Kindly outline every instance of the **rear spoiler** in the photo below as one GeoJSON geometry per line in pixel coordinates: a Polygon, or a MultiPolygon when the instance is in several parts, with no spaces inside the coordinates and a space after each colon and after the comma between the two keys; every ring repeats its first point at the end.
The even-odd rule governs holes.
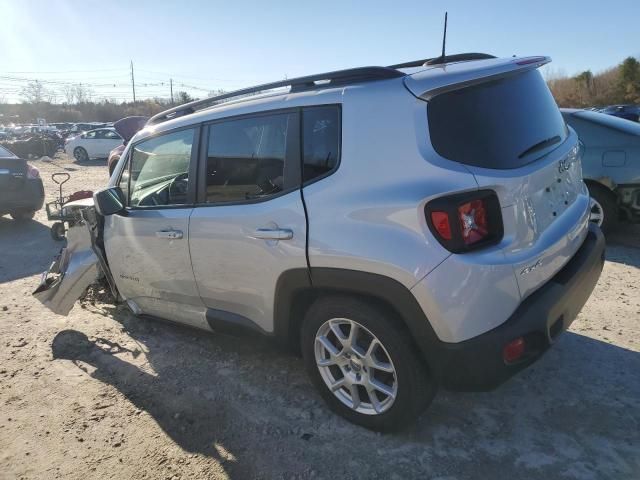
{"type": "Polygon", "coordinates": [[[414,74],[406,76],[404,80],[406,87],[417,97],[427,101],[442,93],[491,81],[525,71],[535,69],[551,62],[551,58],[547,56],[536,56],[534,57],[518,57],[507,59],[501,58],[484,60],[473,62],[456,63],[430,68],[414,74]]]}

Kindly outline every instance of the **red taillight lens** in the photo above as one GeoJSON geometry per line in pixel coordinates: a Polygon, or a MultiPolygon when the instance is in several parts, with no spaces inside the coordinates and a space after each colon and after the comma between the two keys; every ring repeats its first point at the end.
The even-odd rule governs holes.
{"type": "Polygon", "coordinates": [[[520,359],[524,355],[525,351],[525,341],[523,337],[518,337],[518,338],[506,344],[503,350],[503,360],[507,363],[512,363],[520,359]]]}
{"type": "Polygon", "coordinates": [[[482,199],[471,201],[463,204],[458,207],[458,214],[463,241],[468,246],[483,240],[489,235],[489,231],[486,208],[482,199]]]}
{"type": "Polygon", "coordinates": [[[431,220],[436,231],[443,239],[448,240],[452,240],[452,234],[448,215],[446,212],[436,211],[432,211],[431,214],[431,220]]]}
{"type": "Polygon", "coordinates": [[[503,223],[500,203],[496,193],[491,190],[479,190],[445,196],[430,201],[425,207],[426,219],[431,232],[441,245],[451,252],[456,253],[462,253],[498,243],[503,237],[503,223]]]}
{"type": "Polygon", "coordinates": [[[30,179],[36,179],[40,177],[40,173],[38,169],[29,164],[27,164],[27,178],[30,179]]]}

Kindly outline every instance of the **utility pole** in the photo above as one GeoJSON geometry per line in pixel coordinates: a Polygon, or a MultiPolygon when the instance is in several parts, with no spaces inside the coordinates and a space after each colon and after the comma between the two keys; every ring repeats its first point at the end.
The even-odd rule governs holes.
{"type": "Polygon", "coordinates": [[[133,97],[133,101],[135,104],[136,100],[135,85],[134,75],[134,71],[132,59],[130,64],[131,70],[131,78],[133,97]]]}
{"type": "Polygon", "coordinates": [[[170,90],[171,102],[172,106],[174,104],[173,91],[173,81],[171,77],[170,79],[170,90]]]}

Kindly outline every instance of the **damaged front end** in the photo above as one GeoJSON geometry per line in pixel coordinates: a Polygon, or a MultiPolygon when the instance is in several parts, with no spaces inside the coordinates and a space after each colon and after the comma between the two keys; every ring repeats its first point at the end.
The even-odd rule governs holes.
{"type": "Polygon", "coordinates": [[[99,281],[104,277],[109,285],[114,298],[118,299],[117,291],[107,264],[102,241],[103,219],[96,211],[94,206],[89,206],[81,211],[81,221],[76,222],[67,231],[67,246],[63,248],[51,265],[42,275],[40,284],[32,295],[56,314],[68,315],[76,301],[80,298],[90,285],[99,281]]]}

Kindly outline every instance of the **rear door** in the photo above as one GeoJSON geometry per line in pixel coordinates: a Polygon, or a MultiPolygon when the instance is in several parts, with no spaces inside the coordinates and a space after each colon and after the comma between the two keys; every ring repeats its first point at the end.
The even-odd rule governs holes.
{"type": "Polygon", "coordinates": [[[150,139],[146,139],[131,146],[119,185],[126,194],[127,202],[126,212],[105,217],[104,236],[105,249],[111,272],[120,293],[129,303],[136,312],[178,321],[199,327],[206,327],[204,320],[204,308],[199,296],[194,277],[189,252],[189,217],[193,208],[195,189],[194,182],[199,128],[187,128],[160,134],[150,139]]]}
{"type": "Polygon", "coordinates": [[[579,247],[586,235],[588,216],[588,196],[582,177],[577,135],[567,127],[544,80],[537,70],[529,69],[492,80],[448,91],[431,98],[427,107],[431,142],[436,152],[446,159],[464,164],[475,177],[479,187],[495,190],[500,200],[505,230],[502,246],[507,262],[513,264],[521,296],[527,296],[559,270],[571,257],[579,247]]]}
{"type": "Polygon", "coordinates": [[[193,268],[202,300],[208,310],[208,317],[214,330],[217,322],[231,323],[268,332],[273,332],[273,312],[276,283],[283,271],[306,267],[306,219],[299,188],[300,176],[299,114],[297,110],[281,110],[248,116],[225,119],[205,126],[201,160],[198,204],[191,215],[189,239],[193,268]]]}
{"type": "Polygon", "coordinates": [[[87,152],[89,157],[93,158],[99,155],[100,148],[99,144],[101,140],[98,137],[98,130],[93,130],[81,135],[78,145],[84,148],[87,152]]]}

